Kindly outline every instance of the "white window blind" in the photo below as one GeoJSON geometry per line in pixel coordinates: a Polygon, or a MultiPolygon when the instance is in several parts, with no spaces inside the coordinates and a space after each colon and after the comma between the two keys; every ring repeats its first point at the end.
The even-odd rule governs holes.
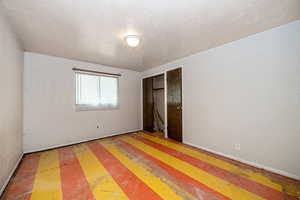
{"type": "Polygon", "coordinates": [[[118,78],[116,77],[97,75],[92,74],[78,73],[76,71],[76,109],[79,110],[102,109],[114,109],[119,108],[119,103],[118,78]]]}

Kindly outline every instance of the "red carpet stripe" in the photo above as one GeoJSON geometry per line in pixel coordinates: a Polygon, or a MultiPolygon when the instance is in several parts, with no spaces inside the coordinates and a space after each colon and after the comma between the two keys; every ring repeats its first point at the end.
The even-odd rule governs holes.
{"type": "MultiPolygon", "coordinates": [[[[173,143],[182,145],[186,148],[188,148],[194,150],[198,150],[198,149],[189,145],[183,144],[176,141],[172,139],[168,138],[165,138],[163,139],[173,143]]],[[[299,200],[299,197],[295,197],[290,195],[288,195],[284,193],[282,193],[281,197],[280,195],[281,199],[282,200],[299,200]]],[[[260,188],[255,188],[258,190],[260,190],[260,188]]],[[[293,182],[295,182],[294,179],[293,182]]],[[[214,156],[213,154],[212,156],[214,156]]],[[[287,179],[289,179],[288,177],[287,179]]]]}
{"type": "Polygon", "coordinates": [[[283,198],[283,200],[299,200],[299,198],[297,197],[295,197],[285,194],[283,198]]]}
{"type": "Polygon", "coordinates": [[[89,143],[88,146],[111,175],[118,184],[123,190],[130,200],[141,200],[145,199],[146,196],[148,200],[162,200],[162,198],[155,193],[145,184],[137,177],[124,166],[123,166],[119,160],[118,160],[100,144],[95,142],[96,143],[89,143]]]}
{"type": "Polygon", "coordinates": [[[199,197],[199,190],[202,191],[206,192],[211,195],[210,197],[205,199],[210,199],[229,200],[229,198],[221,194],[206,186],[190,177],[186,175],[166,164],[140,150],[128,143],[124,141],[125,142],[122,142],[125,147],[141,155],[148,160],[152,161],[154,163],[164,170],[169,174],[174,177],[178,180],[185,183],[190,186],[185,188],[187,192],[191,193],[194,197],[199,197]],[[194,189],[197,188],[196,190],[194,189]]]}
{"type": "Polygon", "coordinates": [[[144,143],[171,155],[181,160],[189,163],[197,167],[206,171],[213,175],[238,186],[255,194],[269,200],[282,200],[284,194],[280,192],[268,187],[258,183],[237,175],[225,170],[209,164],[190,156],[183,153],[167,147],[163,145],[154,142],[145,138],[138,136],[131,136],[134,138],[139,140],[140,141],[144,142],[144,143]]]}
{"type": "Polygon", "coordinates": [[[37,170],[40,157],[39,154],[31,154],[26,156],[25,156],[22,162],[21,163],[19,168],[16,174],[15,178],[13,178],[11,183],[4,195],[2,199],[9,199],[7,200],[13,199],[28,200],[30,199],[33,186],[36,172],[37,170]]]}
{"type": "Polygon", "coordinates": [[[66,200],[95,200],[91,191],[89,187],[89,185],[85,177],[84,173],[76,156],[71,147],[67,147],[59,150],[60,164],[61,181],[62,185],[63,199],[66,200]]]}

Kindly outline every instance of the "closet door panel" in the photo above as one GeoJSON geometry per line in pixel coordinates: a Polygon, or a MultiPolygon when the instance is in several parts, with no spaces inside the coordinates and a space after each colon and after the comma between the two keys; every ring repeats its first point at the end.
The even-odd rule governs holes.
{"type": "Polygon", "coordinates": [[[153,106],[153,78],[151,77],[149,78],[143,79],[143,130],[147,131],[152,132],[154,131],[154,127],[153,106]]]}

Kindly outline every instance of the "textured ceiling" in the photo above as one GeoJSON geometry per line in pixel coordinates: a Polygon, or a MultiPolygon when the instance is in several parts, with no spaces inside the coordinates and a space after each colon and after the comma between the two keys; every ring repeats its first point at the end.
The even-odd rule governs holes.
{"type": "Polygon", "coordinates": [[[8,16],[23,44],[26,51],[41,53],[118,67],[141,71],[204,50],[259,32],[296,20],[300,18],[300,0],[180,0],[67,0],[0,0],[8,16]],[[136,48],[131,48],[126,45],[123,38],[127,34],[138,34],[141,38],[141,44],[136,48]]]}

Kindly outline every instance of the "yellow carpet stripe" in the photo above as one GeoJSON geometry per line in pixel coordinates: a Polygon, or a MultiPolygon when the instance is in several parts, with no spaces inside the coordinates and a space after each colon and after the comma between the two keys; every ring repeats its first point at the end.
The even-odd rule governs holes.
{"type": "MultiPolygon", "coordinates": [[[[114,146],[105,144],[104,142],[99,142],[111,153],[128,169],[147,185],[162,198],[168,200],[166,199],[179,200],[183,200],[183,198],[178,194],[164,182],[160,179],[161,178],[154,175],[154,174],[144,168],[139,164],[138,163],[133,161],[123,154],[119,149],[114,146]]],[[[184,191],[182,191],[182,194],[191,198],[191,196],[184,191]]],[[[177,187],[174,185],[173,183],[174,187],[177,187]]],[[[178,186],[177,189],[179,190],[178,186]]]]}
{"type": "Polygon", "coordinates": [[[271,181],[269,178],[260,174],[247,169],[243,169],[237,166],[224,161],[213,157],[206,154],[183,146],[184,145],[174,143],[157,137],[151,136],[148,134],[144,134],[144,133],[140,135],[152,141],[163,145],[191,156],[198,159],[215,166],[226,170],[235,174],[237,174],[249,179],[279,191],[282,192],[282,187],[281,185],[271,181]]]}
{"type": "Polygon", "coordinates": [[[40,159],[37,172],[35,178],[32,194],[30,199],[33,200],[60,200],[62,199],[61,182],[60,175],[59,156],[58,152],[55,150],[51,150],[53,151],[49,151],[42,153],[40,159]]]}
{"type": "Polygon", "coordinates": [[[128,200],[127,196],[126,196],[122,190],[114,180],[109,173],[103,166],[89,148],[85,144],[81,144],[73,147],[73,149],[78,159],[83,170],[90,187],[95,198],[101,200],[105,199],[116,200],[128,200]]]}
{"type": "Polygon", "coordinates": [[[234,200],[262,200],[265,198],[262,198],[241,188],[221,179],[210,174],[186,162],[180,160],[156,149],[139,141],[127,136],[122,139],[144,152],[151,155],[157,159],[187,175],[196,180],[200,182],[210,188],[234,200]]]}

